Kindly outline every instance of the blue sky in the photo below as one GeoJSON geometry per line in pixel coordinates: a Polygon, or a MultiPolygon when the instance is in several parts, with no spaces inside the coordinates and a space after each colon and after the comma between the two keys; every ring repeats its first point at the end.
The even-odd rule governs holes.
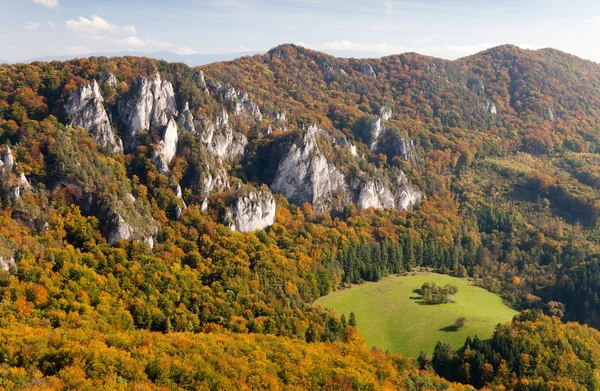
{"type": "Polygon", "coordinates": [[[295,43],[322,51],[355,55],[365,53],[378,56],[411,51],[451,59],[471,54],[495,45],[510,43],[526,48],[554,47],[600,63],[600,45],[596,44],[600,37],[600,2],[593,0],[507,0],[501,1],[413,0],[405,1],[383,0],[186,0],[0,0],[0,34],[4,37],[0,46],[0,59],[16,61],[34,57],[54,55],[83,55],[94,52],[112,52],[132,50],[147,52],[166,50],[183,54],[200,53],[225,53],[266,50],[281,43],[295,43]]]}

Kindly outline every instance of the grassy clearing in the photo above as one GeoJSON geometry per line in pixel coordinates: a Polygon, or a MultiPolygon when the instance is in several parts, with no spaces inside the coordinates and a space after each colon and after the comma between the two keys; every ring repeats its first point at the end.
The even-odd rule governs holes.
{"type": "Polygon", "coordinates": [[[327,308],[332,308],[348,317],[351,311],[355,313],[359,329],[366,341],[368,347],[372,346],[395,353],[416,357],[422,349],[430,355],[438,340],[448,342],[455,348],[461,346],[467,336],[478,336],[485,339],[491,336],[496,325],[512,319],[516,312],[502,303],[500,297],[481,288],[473,286],[468,280],[432,273],[420,273],[416,275],[387,278],[376,283],[367,283],[344,290],[338,291],[317,300],[315,304],[327,308]],[[454,303],[434,305],[423,304],[414,290],[420,288],[424,282],[434,282],[438,285],[452,284],[458,287],[458,293],[453,296],[454,303]],[[453,327],[455,320],[460,317],[466,317],[466,325],[457,330],[453,327]]]}

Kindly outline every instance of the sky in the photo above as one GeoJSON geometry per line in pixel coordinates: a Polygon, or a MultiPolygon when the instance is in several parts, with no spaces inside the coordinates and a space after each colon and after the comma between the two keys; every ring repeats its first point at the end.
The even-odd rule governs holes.
{"type": "Polygon", "coordinates": [[[203,53],[207,54],[264,51],[283,43],[293,43],[321,51],[348,56],[380,56],[408,52],[414,52],[449,59],[463,57],[497,45],[510,43],[528,49],[551,47],[571,53],[583,58],[600,62],[600,3],[596,0],[462,0],[418,0],[406,1],[384,0],[65,0],[0,0],[0,60],[18,61],[37,57],[130,51],[152,52],[166,50],[181,54],[203,53]]]}

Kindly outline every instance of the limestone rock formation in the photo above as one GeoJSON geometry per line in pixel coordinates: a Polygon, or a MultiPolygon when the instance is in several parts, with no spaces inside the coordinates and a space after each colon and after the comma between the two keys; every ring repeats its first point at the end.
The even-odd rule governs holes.
{"type": "Polygon", "coordinates": [[[239,116],[248,113],[252,117],[259,122],[261,122],[263,118],[262,114],[258,105],[253,101],[249,97],[247,93],[243,91],[239,91],[232,87],[231,87],[219,92],[223,95],[223,100],[231,106],[233,111],[232,111],[234,115],[239,116]]]}
{"type": "Polygon", "coordinates": [[[423,196],[421,192],[415,187],[410,184],[402,171],[400,175],[391,185],[388,185],[381,180],[370,180],[362,183],[358,194],[357,205],[359,208],[364,209],[372,207],[376,209],[392,208],[405,210],[411,208],[420,202],[423,196]]]}
{"type": "Polygon", "coordinates": [[[13,202],[18,201],[21,197],[21,193],[26,190],[31,188],[31,187],[24,173],[18,173],[17,166],[11,148],[7,145],[3,146],[0,146],[0,191],[3,198],[7,198],[13,202]]]}
{"type": "Polygon", "coordinates": [[[202,141],[213,154],[223,160],[235,161],[243,156],[248,142],[246,136],[233,130],[229,123],[229,117],[227,112],[223,109],[214,122],[202,117],[202,129],[200,135],[202,141]]]}
{"type": "Polygon", "coordinates": [[[389,121],[392,117],[392,111],[390,108],[383,106],[380,109],[380,118],[385,121],[389,121]]]}
{"type": "Polygon", "coordinates": [[[369,147],[372,152],[377,150],[380,138],[385,131],[385,127],[382,122],[382,118],[377,118],[372,120],[365,131],[365,138],[368,143],[369,147]]]}
{"type": "Polygon", "coordinates": [[[363,67],[362,71],[365,75],[373,77],[377,77],[377,76],[371,64],[367,64],[363,67]]]}
{"type": "Polygon", "coordinates": [[[0,256],[0,270],[3,270],[7,272],[11,270],[11,268],[15,267],[16,263],[14,257],[6,257],[0,256]]]}
{"type": "Polygon", "coordinates": [[[273,196],[271,192],[267,190],[261,190],[259,191],[251,191],[246,194],[240,196],[230,205],[226,208],[226,222],[233,231],[246,232],[250,232],[266,228],[274,223],[276,208],[276,204],[273,196]]]}
{"type": "Polygon", "coordinates": [[[281,193],[293,202],[300,204],[306,201],[310,202],[319,209],[325,209],[324,204],[327,198],[338,192],[347,193],[348,189],[343,175],[338,168],[327,160],[320,150],[316,138],[320,130],[317,126],[313,125],[308,128],[301,144],[293,144],[278,166],[277,172],[270,189],[276,192],[281,193]]]}
{"type": "Polygon", "coordinates": [[[181,128],[191,133],[195,133],[195,129],[194,120],[193,116],[189,108],[189,104],[190,103],[186,102],[183,109],[179,114],[178,123],[181,128]]]}
{"type": "Polygon", "coordinates": [[[112,221],[112,227],[109,233],[107,238],[108,242],[112,245],[118,241],[123,240],[128,241],[134,239],[134,230],[132,226],[124,220],[122,216],[118,213],[113,216],[112,221]]]}
{"type": "Polygon", "coordinates": [[[113,73],[110,73],[106,79],[105,82],[105,84],[112,88],[116,88],[119,83],[119,81],[113,73]]]}
{"type": "Polygon", "coordinates": [[[479,107],[486,112],[493,115],[497,114],[497,110],[496,106],[492,101],[488,99],[485,99],[479,103],[479,107]]]}
{"type": "Polygon", "coordinates": [[[81,86],[78,91],[70,94],[65,105],[65,112],[73,117],[69,125],[76,127],[83,127],[90,133],[99,145],[108,149],[115,153],[121,152],[123,149],[121,141],[116,138],[114,134],[106,111],[103,104],[104,100],[102,96],[97,82],[94,80],[89,84],[81,86]]]}
{"type": "Polygon", "coordinates": [[[152,160],[160,172],[166,175],[169,171],[169,164],[176,154],[178,138],[177,130],[178,129],[174,119],[170,118],[164,130],[164,133],[162,138],[154,152],[153,158],[152,160]]]}
{"type": "Polygon", "coordinates": [[[118,107],[120,117],[125,127],[127,146],[132,149],[135,145],[135,138],[141,130],[148,130],[154,127],[166,126],[170,118],[177,116],[177,111],[175,98],[172,84],[168,81],[162,81],[158,72],[153,80],[149,80],[140,76],[135,80],[126,97],[120,100],[118,107]]]}

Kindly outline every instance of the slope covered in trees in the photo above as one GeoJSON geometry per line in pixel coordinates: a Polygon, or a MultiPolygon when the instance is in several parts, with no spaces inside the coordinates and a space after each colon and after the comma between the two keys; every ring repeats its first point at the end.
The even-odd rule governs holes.
{"type": "Polygon", "coordinates": [[[507,45],[452,62],[409,53],[372,60],[339,59],[292,45],[282,45],[262,55],[196,68],[141,58],[92,58],[64,62],[0,65],[0,295],[3,326],[20,325],[37,329],[83,330],[84,334],[196,332],[223,332],[268,334],[310,342],[338,343],[348,336],[336,314],[312,308],[311,302],[344,284],[371,281],[418,266],[428,266],[440,272],[471,277],[518,309],[537,308],[598,327],[598,301],[595,295],[598,243],[600,144],[597,133],[600,104],[598,65],[552,50],[527,51],[507,45]],[[266,227],[252,232],[232,232],[231,227],[266,227]]]}

